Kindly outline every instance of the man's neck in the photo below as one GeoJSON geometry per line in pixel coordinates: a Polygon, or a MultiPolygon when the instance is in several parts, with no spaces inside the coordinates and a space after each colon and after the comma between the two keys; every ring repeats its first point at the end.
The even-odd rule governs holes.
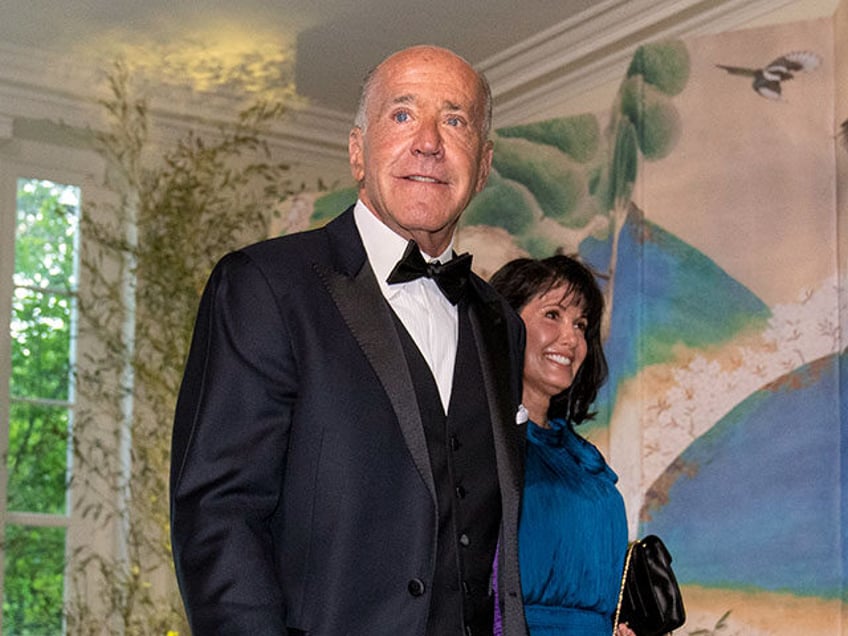
{"type": "Polygon", "coordinates": [[[438,258],[452,248],[456,224],[441,229],[433,232],[422,230],[411,230],[401,227],[389,219],[384,218],[375,212],[360,198],[357,202],[373,217],[383,225],[405,241],[414,240],[427,260],[438,258]]]}

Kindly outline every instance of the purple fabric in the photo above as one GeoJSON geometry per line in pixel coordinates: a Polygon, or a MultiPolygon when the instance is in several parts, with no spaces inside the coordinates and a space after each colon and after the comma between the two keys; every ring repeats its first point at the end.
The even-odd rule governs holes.
{"type": "Polygon", "coordinates": [[[493,636],[502,636],[502,618],[499,604],[498,581],[499,544],[497,544],[492,573],[492,586],[494,597],[494,615],[493,636]]]}

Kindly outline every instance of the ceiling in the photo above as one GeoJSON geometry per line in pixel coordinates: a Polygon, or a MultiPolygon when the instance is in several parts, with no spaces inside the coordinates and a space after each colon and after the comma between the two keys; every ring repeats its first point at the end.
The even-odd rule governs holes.
{"type": "Polygon", "coordinates": [[[270,44],[293,51],[293,73],[298,93],[315,105],[347,113],[353,112],[362,76],[388,53],[412,44],[431,43],[451,48],[476,65],[599,3],[589,0],[430,0],[408,4],[394,0],[241,0],[237,1],[203,0],[176,2],[172,0],[78,0],[58,3],[53,0],[4,0],[0,20],[0,43],[58,53],[133,43],[147,51],[164,50],[180,40],[209,48],[227,46],[227,39],[246,40],[256,45],[270,44]]]}
{"type": "Polygon", "coordinates": [[[495,122],[500,127],[553,117],[609,101],[635,49],[643,41],[729,30],[765,19],[831,15],[838,0],[425,0],[137,0],[0,0],[0,144],[13,137],[52,142],[60,132],[50,123],[58,120],[71,127],[87,127],[102,114],[98,100],[108,96],[102,74],[119,55],[148,83],[151,111],[156,115],[157,131],[169,138],[187,126],[220,124],[240,108],[253,103],[252,91],[294,91],[305,100],[292,102],[288,117],[269,132],[269,144],[306,173],[347,175],[347,139],[361,82],[366,73],[389,53],[413,44],[429,43],[449,47],[486,73],[493,90],[495,122]]]}

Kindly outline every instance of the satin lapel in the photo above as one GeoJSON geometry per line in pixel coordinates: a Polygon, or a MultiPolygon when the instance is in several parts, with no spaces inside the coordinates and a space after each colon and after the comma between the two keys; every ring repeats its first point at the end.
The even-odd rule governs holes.
{"type": "Polygon", "coordinates": [[[504,633],[526,633],[522,603],[518,553],[518,532],[524,476],[524,464],[526,437],[526,424],[516,425],[516,412],[521,393],[521,370],[523,354],[523,332],[512,337],[506,317],[501,313],[503,305],[491,298],[491,292],[479,287],[476,279],[472,278],[472,288],[477,288],[476,302],[472,302],[469,314],[480,357],[483,379],[491,415],[502,506],[501,532],[499,536],[500,556],[499,584],[504,606],[504,633]]]}
{"type": "Polygon", "coordinates": [[[332,228],[328,227],[332,248],[339,254],[346,254],[336,262],[344,268],[353,265],[351,242],[363,252],[356,266],[358,271],[338,271],[316,263],[315,268],[339,310],[344,320],[379,379],[392,405],[404,438],[417,468],[429,490],[435,504],[435,487],[416,395],[401,343],[396,331],[390,311],[365,256],[355,225],[350,223],[354,231],[351,236],[349,227],[339,224],[332,228]]]}
{"type": "MultiPolygon", "coordinates": [[[[493,423],[493,432],[501,487],[510,486],[513,496],[517,497],[521,490],[523,482],[523,465],[526,429],[524,425],[517,425],[515,421],[517,402],[521,385],[513,386],[513,382],[519,382],[517,368],[513,367],[510,350],[510,339],[506,320],[501,314],[497,303],[479,299],[470,305],[470,316],[472,328],[478,347],[487,399],[493,423]]],[[[513,355],[520,356],[521,352],[516,351],[513,355]]]]}

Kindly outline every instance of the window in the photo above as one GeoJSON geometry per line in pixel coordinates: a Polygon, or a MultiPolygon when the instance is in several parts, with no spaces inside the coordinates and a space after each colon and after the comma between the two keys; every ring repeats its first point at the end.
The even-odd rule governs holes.
{"type": "Polygon", "coordinates": [[[74,406],[73,365],[74,361],[80,201],[80,187],[32,178],[18,178],[16,185],[16,210],[13,247],[14,252],[9,323],[8,413],[4,426],[7,436],[3,537],[4,557],[2,575],[2,629],[5,634],[61,634],[67,533],[70,518],[68,488],[71,458],[69,442],[74,406]]]}

